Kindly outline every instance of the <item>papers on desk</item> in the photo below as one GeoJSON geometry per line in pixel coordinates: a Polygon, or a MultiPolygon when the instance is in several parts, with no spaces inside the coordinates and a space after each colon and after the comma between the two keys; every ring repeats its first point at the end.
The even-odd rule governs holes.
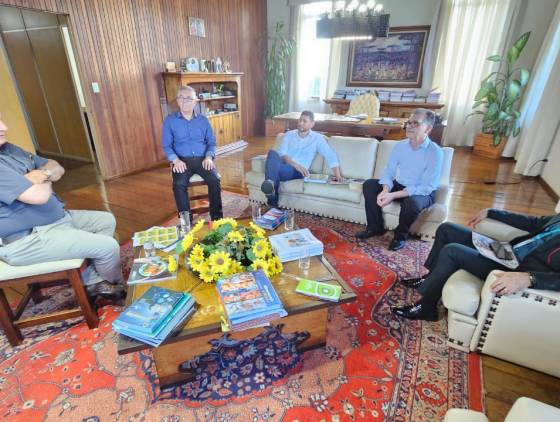
{"type": "Polygon", "coordinates": [[[359,118],[351,117],[343,115],[333,115],[326,119],[327,120],[331,121],[350,122],[359,122],[360,120],[359,118]]]}
{"type": "Polygon", "coordinates": [[[376,117],[378,118],[373,118],[374,123],[379,123],[381,124],[388,123],[388,124],[400,122],[398,118],[386,117],[376,117]]]}
{"type": "Polygon", "coordinates": [[[367,113],[360,113],[362,114],[348,115],[346,116],[352,118],[353,118],[361,120],[364,120],[368,118],[368,117],[367,113]]]}

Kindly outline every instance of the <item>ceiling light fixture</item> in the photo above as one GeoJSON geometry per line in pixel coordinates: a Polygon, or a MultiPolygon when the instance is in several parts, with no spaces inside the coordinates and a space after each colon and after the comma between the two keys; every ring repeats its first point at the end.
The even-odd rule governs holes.
{"type": "Polygon", "coordinates": [[[366,1],[351,0],[349,1],[336,1],[333,14],[326,13],[317,21],[316,30],[316,38],[333,38],[346,40],[373,39],[379,37],[387,37],[389,28],[389,14],[384,12],[383,5],[372,0],[366,1]]]}

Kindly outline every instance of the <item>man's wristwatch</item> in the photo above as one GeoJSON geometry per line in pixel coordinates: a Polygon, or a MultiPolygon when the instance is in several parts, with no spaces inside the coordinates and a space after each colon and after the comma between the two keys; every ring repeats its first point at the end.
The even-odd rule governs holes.
{"type": "Polygon", "coordinates": [[[535,275],[533,273],[529,272],[529,278],[530,284],[529,288],[534,288],[536,283],[535,275]]]}
{"type": "Polygon", "coordinates": [[[51,171],[47,169],[41,169],[41,170],[46,177],[46,182],[49,182],[53,174],[52,171],[51,171]]]}

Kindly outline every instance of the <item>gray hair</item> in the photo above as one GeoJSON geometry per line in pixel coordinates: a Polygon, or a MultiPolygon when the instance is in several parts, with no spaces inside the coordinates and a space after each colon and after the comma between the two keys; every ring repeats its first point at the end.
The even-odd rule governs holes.
{"type": "Polygon", "coordinates": [[[416,108],[411,114],[417,116],[422,115],[423,117],[423,123],[424,123],[430,126],[434,126],[435,122],[435,113],[431,110],[423,108],[416,108]]]}
{"type": "Polygon", "coordinates": [[[182,92],[186,92],[194,94],[195,99],[197,97],[196,92],[196,91],[193,87],[186,85],[182,85],[184,86],[180,86],[177,91],[177,95],[175,96],[179,97],[179,96],[182,92]]]}

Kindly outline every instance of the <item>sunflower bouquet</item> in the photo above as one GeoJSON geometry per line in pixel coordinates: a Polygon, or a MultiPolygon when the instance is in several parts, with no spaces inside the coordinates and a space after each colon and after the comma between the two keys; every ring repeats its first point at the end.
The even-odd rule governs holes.
{"type": "Polygon", "coordinates": [[[192,271],[196,273],[203,281],[210,283],[218,280],[221,276],[262,269],[268,277],[281,273],[283,268],[280,260],[273,252],[264,230],[251,221],[248,227],[241,225],[233,218],[224,218],[213,222],[212,230],[199,240],[197,235],[205,224],[205,220],[199,220],[178,246],[178,252],[186,252],[185,260],[192,271]]]}

